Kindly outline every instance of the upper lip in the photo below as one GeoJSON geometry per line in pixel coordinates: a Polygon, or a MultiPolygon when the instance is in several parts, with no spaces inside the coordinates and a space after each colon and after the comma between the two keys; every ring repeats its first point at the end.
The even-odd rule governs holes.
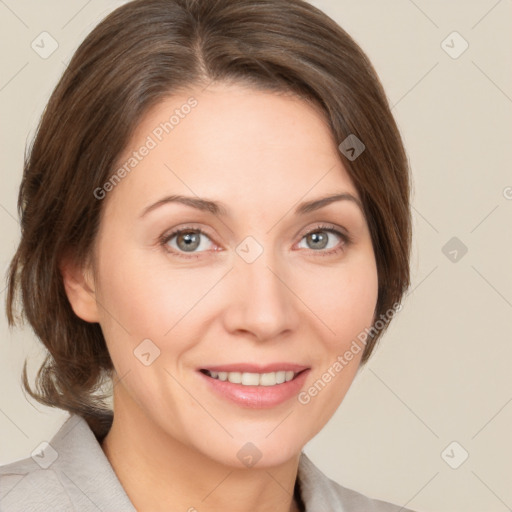
{"type": "Polygon", "coordinates": [[[293,371],[294,373],[298,373],[309,368],[306,366],[292,363],[282,362],[277,362],[265,365],[259,365],[252,363],[238,363],[219,365],[202,367],[201,369],[204,370],[219,372],[263,373],[267,373],[281,371],[293,371]]]}

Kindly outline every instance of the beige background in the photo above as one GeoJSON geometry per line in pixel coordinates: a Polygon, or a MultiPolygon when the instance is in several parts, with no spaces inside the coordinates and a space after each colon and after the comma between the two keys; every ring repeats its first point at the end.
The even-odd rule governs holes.
{"type": "MultiPolygon", "coordinates": [[[[499,512],[512,508],[512,321],[512,175],[511,171],[512,81],[510,61],[512,5],[510,0],[435,1],[417,0],[327,0],[313,2],[344,27],[368,54],[382,80],[407,147],[414,179],[414,251],[412,263],[413,286],[376,353],[359,375],[341,407],[323,431],[304,450],[326,474],[344,486],[424,512],[499,512]],[[453,236],[469,249],[454,262],[441,250],[453,236]],[[450,468],[441,454],[452,441],[459,443],[445,458],[454,464],[465,449],[470,457],[457,469],[450,468]],[[450,57],[463,48],[463,40],[450,34],[456,30],[470,46],[457,58],[450,57]]],[[[2,232],[1,269],[5,271],[19,237],[16,208],[25,142],[30,140],[48,96],[79,43],[102,17],[123,2],[100,0],[56,2],[0,0],[0,27],[3,38],[0,95],[2,152],[0,210],[2,232]],[[58,42],[59,48],[46,60],[35,53],[30,44],[45,30],[58,42]]],[[[29,328],[10,331],[1,316],[0,373],[0,465],[27,456],[42,441],[51,439],[68,414],[26,401],[19,382],[23,360],[28,356],[31,376],[42,359],[41,349],[29,328]]]]}

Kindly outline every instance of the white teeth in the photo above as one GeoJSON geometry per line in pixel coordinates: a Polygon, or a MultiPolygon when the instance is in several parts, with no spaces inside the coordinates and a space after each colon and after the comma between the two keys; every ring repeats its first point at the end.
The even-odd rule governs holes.
{"type": "Polygon", "coordinates": [[[242,379],[241,383],[244,385],[250,385],[255,386],[259,385],[260,381],[260,375],[256,373],[250,373],[244,372],[242,375],[242,379]]]}
{"type": "Polygon", "coordinates": [[[235,384],[240,384],[248,386],[271,386],[289,381],[293,379],[296,373],[292,371],[281,371],[265,373],[235,372],[221,372],[207,371],[208,375],[213,378],[223,381],[228,381],[235,384]]]}
{"type": "Polygon", "coordinates": [[[276,384],[276,378],[275,373],[265,373],[260,375],[259,380],[259,385],[266,386],[271,386],[276,384]]]}
{"type": "Polygon", "coordinates": [[[227,375],[227,380],[232,383],[238,384],[242,383],[242,373],[238,372],[228,372],[227,375]]]}

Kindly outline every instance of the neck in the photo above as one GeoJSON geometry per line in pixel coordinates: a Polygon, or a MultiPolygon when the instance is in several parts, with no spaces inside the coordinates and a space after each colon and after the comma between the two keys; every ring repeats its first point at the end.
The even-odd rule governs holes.
{"type": "Polygon", "coordinates": [[[234,510],[241,512],[298,512],[302,509],[294,495],[300,453],[278,466],[263,468],[237,468],[220,463],[173,438],[149,421],[146,415],[141,413],[133,417],[133,413],[128,414],[116,408],[112,427],[102,443],[102,448],[129,498],[137,510],[167,511],[171,509],[193,512],[201,511],[234,510]]]}

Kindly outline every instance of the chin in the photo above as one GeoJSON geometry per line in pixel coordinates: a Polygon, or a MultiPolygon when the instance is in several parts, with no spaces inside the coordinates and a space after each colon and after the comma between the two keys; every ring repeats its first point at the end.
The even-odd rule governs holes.
{"type": "Polygon", "coordinates": [[[284,429],[280,433],[278,423],[272,427],[276,429],[273,433],[271,429],[260,429],[256,432],[254,428],[246,428],[244,435],[237,435],[232,438],[226,439],[227,435],[215,440],[203,439],[205,446],[197,447],[208,457],[224,465],[237,468],[269,468],[281,465],[300,455],[302,449],[306,442],[299,434],[296,429],[292,432],[284,429]]]}

